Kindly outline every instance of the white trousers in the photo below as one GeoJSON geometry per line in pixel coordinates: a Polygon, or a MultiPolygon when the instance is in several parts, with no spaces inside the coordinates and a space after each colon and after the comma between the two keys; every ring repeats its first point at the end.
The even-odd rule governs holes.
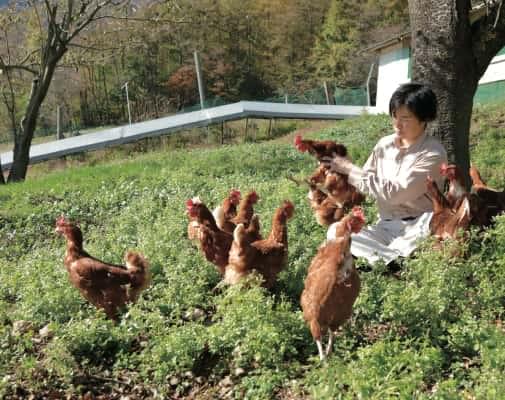
{"type": "Polygon", "coordinates": [[[380,220],[374,225],[365,227],[359,233],[351,235],[351,252],[353,256],[366,258],[371,265],[382,259],[387,264],[399,257],[407,257],[417,248],[419,240],[427,237],[430,233],[429,226],[433,213],[428,211],[415,219],[406,221],[400,220],[380,220]]]}

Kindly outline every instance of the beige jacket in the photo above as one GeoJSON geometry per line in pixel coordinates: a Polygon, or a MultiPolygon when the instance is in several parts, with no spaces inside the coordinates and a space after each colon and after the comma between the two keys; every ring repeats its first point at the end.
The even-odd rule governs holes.
{"type": "Polygon", "coordinates": [[[439,168],[442,162],[447,162],[447,154],[441,143],[435,138],[424,133],[417,141],[408,147],[400,147],[399,140],[396,134],[390,135],[383,138],[378,142],[364,166],[360,168],[355,166],[351,169],[349,176],[349,182],[357,187],[359,191],[376,199],[380,218],[384,220],[393,219],[402,219],[410,217],[417,217],[423,213],[432,210],[432,202],[425,196],[426,190],[426,178],[429,174],[437,183],[441,189],[443,181],[439,168]]]}

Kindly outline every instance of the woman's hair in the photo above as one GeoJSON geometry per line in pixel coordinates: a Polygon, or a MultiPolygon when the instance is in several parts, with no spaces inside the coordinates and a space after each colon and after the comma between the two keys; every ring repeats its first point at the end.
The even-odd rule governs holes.
{"type": "Polygon", "coordinates": [[[436,96],[430,87],[426,85],[418,83],[407,83],[401,85],[393,94],[390,100],[389,107],[389,113],[391,117],[394,117],[397,109],[402,106],[406,106],[421,122],[431,122],[436,118],[437,112],[437,101],[436,96]]]}

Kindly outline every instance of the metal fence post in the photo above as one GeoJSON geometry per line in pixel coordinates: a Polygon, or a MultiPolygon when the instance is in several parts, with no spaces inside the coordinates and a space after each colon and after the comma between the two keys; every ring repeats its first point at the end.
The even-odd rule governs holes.
{"type": "Polygon", "coordinates": [[[201,109],[203,110],[205,108],[204,103],[204,93],[203,84],[202,73],[200,64],[199,55],[197,51],[195,51],[194,53],[195,69],[196,69],[198,88],[199,92],[201,109]]]}

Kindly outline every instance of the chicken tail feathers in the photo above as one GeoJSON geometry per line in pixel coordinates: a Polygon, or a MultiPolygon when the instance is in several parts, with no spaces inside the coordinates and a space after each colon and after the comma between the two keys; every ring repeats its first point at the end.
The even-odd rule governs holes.
{"type": "Polygon", "coordinates": [[[144,257],[141,254],[129,251],[127,252],[125,257],[126,265],[131,277],[130,286],[128,293],[128,298],[130,302],[135,302],[142,291],[146,289],[149,285],[151,281],[151,277],[148,260],[144,257]]]}
{"type": "Polygon", "coordinates": [[[223,228],[225,224],[225,215],[224,210],[222,206],[217,206],[212,212],[213,215],[217,225],[219,229],[223,230],[223,228]]]}

